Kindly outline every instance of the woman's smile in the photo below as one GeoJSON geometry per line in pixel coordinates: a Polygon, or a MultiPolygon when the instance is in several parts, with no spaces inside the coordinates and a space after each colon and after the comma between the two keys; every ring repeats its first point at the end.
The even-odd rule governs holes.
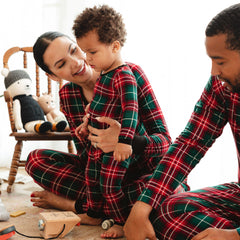
{"type": "Polygon", "coordinates": [[[84,61],[81,67],[80,65],[80,69],[73,75],[80,75],[84,74],[86,69],[85,64],[85,63],[84,61]]]}

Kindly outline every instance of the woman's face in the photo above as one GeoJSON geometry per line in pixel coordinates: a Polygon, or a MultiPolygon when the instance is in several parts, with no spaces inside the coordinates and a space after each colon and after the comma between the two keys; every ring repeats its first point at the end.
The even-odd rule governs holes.
{"type": "Polygon", "coordinates": [[[51,75],[53,79],[57,77],[72,82],[81,86],[85,84],[89,81],[93,80],[93,70],[86,62],[84,54],[78,46],[78,45],[66,37],[58,37],[50,43],[43,56],[44,61],[51,71],[55,76],[51,75]]]}

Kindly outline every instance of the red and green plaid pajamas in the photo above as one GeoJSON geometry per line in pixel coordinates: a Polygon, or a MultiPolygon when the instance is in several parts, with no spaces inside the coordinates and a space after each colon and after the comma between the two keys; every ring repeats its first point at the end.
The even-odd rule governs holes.
{"type": "Polygon", "coordinates": [[[153,207],[151,218],[154,225],[157,236],[161,239],[190,239],[195,235],[208,227],[229,228],[238,228],[240,225],[240,189],[239,184],[232,183],[202,190],[175,195],[171,196],[178,185],[182,182],[201,159],[219,136],[221,135],[225,125],[229,123],[231,127],[236,144],[239,162],[240,138],[240,97],[238,93],[232,93],[221,84],[215,77],[211,77],[204,90],[201,97],[195,106],[193,113],[185,129],[170,147],[167,153],[161,160],[138,200],[145,202],[153,207]],[[157,215],[157,220],[153,218],[157,215]]]}
{"type": "MultiPolygon", "coordinates": [[[[148,87],[145,90],[145,101],[142,107],[138,102],[138,91],[136,79],[128,65],[123,65],[105,74],[101,75],[96,84],[93,99],[90,105],[89,112],[89,124],[97,128],[105,128],[104,124],[99,124],[94,118],[101,116],[109,117],[118,121],[121,123],[121,130],[119,136],[119,143],[131,144],[134,134],[142,136],[147,135],[146,129],[142,120],[148,117],[147,112],[151,112],[148,108],[143,114],[143,110],[138,117],[138,112],[148,104],[151,110],[156,109],[157,104],[152,97],[153,95],[149,83],[141,81],[141,87],[148,87]]],[[[99,218],[103,216],[103,207],[105,202],[112,208],[112,212],[111,216],[117,223],[122,224],[126,221],[130,210],[128,206],[129,202],[124,193],[122,187],[125,177],[129,169],[137,162],[142,162],[141,156],[134,154],[123,162],[116,161],[113,157],[113,153],[103,153],[102,150],[91,146],[90,148],[88,161],[85,174],[86,178],[88,199],[89,208],[87,212],[88,216],[99,218]]]]}
{"type": "MultiPolygon", "coordinates": [[[[80,125],[85,114],[85,108],[88,103],[84,97],[81,87],[72,83],[68,83],[62,87],[59,93],[62,110],[66,116],[70,127],[71,132],[77,151],[77,155],[51,150],[35,150],[29,154],[26,169],[30,176],[41,186],[45,189],[67,198],[77,200],[78,204],[78,212],[86,212],[88,208],[87,204],[86,193],[85,171],[88,158],[88,152],[91,145],[89,141],[84,139],[78,139],[75,134],[76,127],[80,125]]],[[[138,197],[158,162],[166,152],[171,141],[161,109],[157,102],[156,98],[145,75],[139,66],[128,63],[137,81],[138,95],[138,104],[142,106],[138,113],[140,116],[144,116],[144,130],[148,133],[145,137],[147,141],[147,145],[141,155],[140,161],[128,169],[127,173],[122,185],[123,191],[129,203],[129,210],[138,197]]],[[[105,202],[104,207],[104,214],[108,216],[112,215],[111,211],[105,202]]]]}
{"type": "MultiPolygon", "coordinates": [[[[87,203],[85,171],[86,163],[82,162],[80,157],[77,155],[58,151],[54,150],[44,149],[33,150],[29,155],[26,167],[27,172],[31,175],[35,182],[45,189],[56,194],[73,200],[77,200],[77,204],[75,206],[78,213],[82,213],[87,211],[88,207],[87,203]]],[[[150,176],[150,174],[140,174],[138,168],[134,169],[132,167],[132,172],[129,171],[129,174],[123,186],[123,191],[128,199],[129,203],[128,207],[130,208],[135,202],[138,196],[139,196],[150,176]],[[138,176],[136,178],[136,172],[138,172],[138,176]]],[[[103,209],[105,216],[110,217],[111,213],[111,210],[105,202],[103,209]]]]}
{"type": "Polygon", "coordinates": [[[189,240],[198,233],[210,227],[214,227],[224,229],[235,229],[239,230],[240,210],[240,187],[238,183],[230,183],[206,188],[200,190],[187,192],[179,194],[172,195],[162,202],[161,206],[157,213],[152,213],[151,218],[155,231],[159,239],[185,240],[189,240]]]}

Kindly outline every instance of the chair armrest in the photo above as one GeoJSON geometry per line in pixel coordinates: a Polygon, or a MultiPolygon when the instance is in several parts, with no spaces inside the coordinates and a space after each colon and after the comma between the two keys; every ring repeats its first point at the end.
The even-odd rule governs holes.
{"type": "Polygon", "coordinates": [[[11,100],[10,93],[8,91],[4,91],[4,94],[5,102],[10,102],[11,100]]]}

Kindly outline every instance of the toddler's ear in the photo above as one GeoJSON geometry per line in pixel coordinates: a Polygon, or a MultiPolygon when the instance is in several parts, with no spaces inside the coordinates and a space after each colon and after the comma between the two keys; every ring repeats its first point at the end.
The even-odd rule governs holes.
{"type": "Polygon", "coordinates": [[[116,40],[116,42],[115,40],[112,44],[112,49],[113,53],[117,53],[120,49],[121,47],[120,42],[116,40]]]}

